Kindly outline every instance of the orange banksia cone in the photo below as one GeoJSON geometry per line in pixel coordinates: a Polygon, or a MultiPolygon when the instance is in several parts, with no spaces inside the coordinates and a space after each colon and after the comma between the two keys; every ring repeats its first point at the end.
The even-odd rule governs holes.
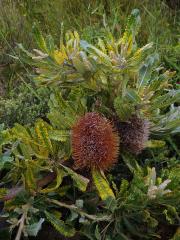
{"type": "Polygon", "coordinates": [[[119,149],[119,138],[117,133],[112,125],[109,120],[99,114],[94,112],[87,113],[77,121],[72,130],[72,144],[73,158],[75,163],[75,167],[80,169],[85,168],[99,168],[103,170],[107,170],[117,161],[119,149]]]}

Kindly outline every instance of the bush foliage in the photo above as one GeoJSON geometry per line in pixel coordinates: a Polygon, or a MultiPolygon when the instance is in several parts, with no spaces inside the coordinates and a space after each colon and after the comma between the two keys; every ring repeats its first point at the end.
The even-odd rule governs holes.
{"type": "MultiPolygon", "coordinates": [[[[33,30],[38,47],[29,52],[22,44],[18,44],[20,54],[16,59],[34,70],[32,78],[39,90],[31,89],[30,97],[28,92],[18,98],[24,103],[20,119],[13,116],[17,113],[16,102],[11,105],[12,112],[8,113],[2,122],[12,128],[5,128],[4,124],[0,124],[0,175],[1,181],[0,198],[3,203],[0,219],[0,233],[4,240],[14,238],[19,240],[23,237],[38,237],[38,233],[48,223],[68,240],[72,237],[76,239],[104,240],[149,239],[179,239],[180,187],[180,171],[178,147],[173,137],[179,133],[180,116],[179,111],[180,91],[174,87],[172,79],[175,75],[175,71],[167,70],[161,65],[160,59],[154,46],[151,42],[142,47],[138,46],[137,38],[141,22],[140,14],[138,9],[134,9],[127,20],[125,30],[121,34],[115,33],[107,28],[103,28],[103,36],[99,36],[91,42],[84,38],[76,31],[66,31],[61,25],[60,41],[57,46],[51,35],[44,37],[35,24],[33,30]],[[72,130],[78,119],[89,112],[97,112],[111,121],[114,128],[118,132],[118,126],[131,124],[130,132],[126,131],[119,131],[120,145],[118,163],[111,169],[105,172],[100,168],[96,167],[89,170],[85,168],[76,169],[72,155],[72,130]],[[130,143],[135,140],[134,144],[146,140],[143,144],[144,151],[140,155],[134,154],[128,146],[124,147],[121,138],[126,139],[128,133],[130,143]],[[139,119],[140,123],[148,122],[148,137],[144,139],[143,130],[137,141],[132,133],[138,133],[140,129],[133,119],[139,119]],[[32,98],[33,93],[38,96],[32,98]]],[[[4,106],[4,114],[9,107],[4,106]]]]}

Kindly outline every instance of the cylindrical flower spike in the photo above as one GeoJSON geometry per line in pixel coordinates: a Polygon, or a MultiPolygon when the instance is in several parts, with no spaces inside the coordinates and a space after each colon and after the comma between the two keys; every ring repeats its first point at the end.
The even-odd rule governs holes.
{"type": "Polygon", "coordinates": [[[119,137],[117,133],[112,125],[109,120],[103,117],[99,113],[93,112],[87,113],[77,121],[72,130],[72,146],[73,158],[75,163],[75,167],[80,169],[85,168],[93,169],[91,168],[99,168],[103,170],[106,170],[112,167],[113,164],[117,161],[119,149],[119,137]]]}
{"type": "Polygon", "coordinates": [[[139,118],[135,115],[134,115],[126,122],[120,122],[117,124],[117,128],[121,137],[121,143],[123,148],[132,153],[137,155],[138,154],[142,152],[142,151],[145,147],[146,143],[148,140],[150,131],[149,130],[150,124],[148,120],[139,118]]]}

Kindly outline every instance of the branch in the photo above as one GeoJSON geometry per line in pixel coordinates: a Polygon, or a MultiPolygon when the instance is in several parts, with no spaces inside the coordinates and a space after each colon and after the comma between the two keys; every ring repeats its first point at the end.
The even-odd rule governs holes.
{"type": "Polygon", "coordinates": [[[22,233],[24,228],[24,224],[27,213],[26,212],[24,213],[23,214],[19,221],[18,220],[19,226],[18,230],[15,240],[20,240],[21,238],[22,233]]]}
{"type": "Polygon", "coordinates": [[[48,202],[58,205],[58,206],[66,208],[73,211],[77,213],[83,217],[85,217],[96,222],[101,221],[110,221],[112,219],[111,215],[107,215],[101,216],[100,217],[95,215],[91,215],[85,212],[81,209],[77,207],[77,206],[73,204],[69,205],[65,203],[55,200],[51,199],[48,199],[48,202]]]}

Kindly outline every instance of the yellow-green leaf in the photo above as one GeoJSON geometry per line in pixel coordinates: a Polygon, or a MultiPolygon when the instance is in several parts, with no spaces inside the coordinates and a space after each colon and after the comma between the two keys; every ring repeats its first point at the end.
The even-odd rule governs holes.
{"type": "Polygon", "coordinates": [[[96,169],[93,169],[92,171],[92,175],[94,183],[97,189],[102,200],[105,200],[110,197],[115,198],[114,194],[107,180],[102,172],[96,169]]]}
{"type": "Polygon", "coordinates": [[[72,237],[74,236],[76,231],[75,230],[72,226],[65,224],[64,221],[60,220],[59,219],[55,217],[56,216],[52,214],[46,211],[45,210],[45,214],[47,219],[53,226],[56,230],[66,237],[72,237]]]}
{"type": "Polygon", "coordinates": [[[60,169],[56,169],[56,178],[54,182],[49,186],[46,188],[41,190],[40,192],[43,193],[47,193],[55,191],[61,184],[64,176],[66,175],[64,171],[65,170],[60,169]]]}
{"type": "Polygon", "coordinates": [[[165,144],[165,141],[159,140],[150,140],[146,143],[146,147],[151,148],[160,148],[164,146],[165,146],[166,142],[165,144]]]}
{"type": "Polygon", "coordinates": [[[84,192],[85,191],[86,191],[87,186],[89,182],[89,179],[88,179],[83,176],[79,174],[78,174],[71,169],[67,167],[62,165],[65,170],[71,177],[74,181],[75,184],[80,190],[84,192]]]}
{"type": "Polygon", "coordinates": [[[52,130],[49,132],[49,136],[51,140],[59,141],[61,142],[65,142],[70,135],[70,134],[68,130],[52,130]]]}

